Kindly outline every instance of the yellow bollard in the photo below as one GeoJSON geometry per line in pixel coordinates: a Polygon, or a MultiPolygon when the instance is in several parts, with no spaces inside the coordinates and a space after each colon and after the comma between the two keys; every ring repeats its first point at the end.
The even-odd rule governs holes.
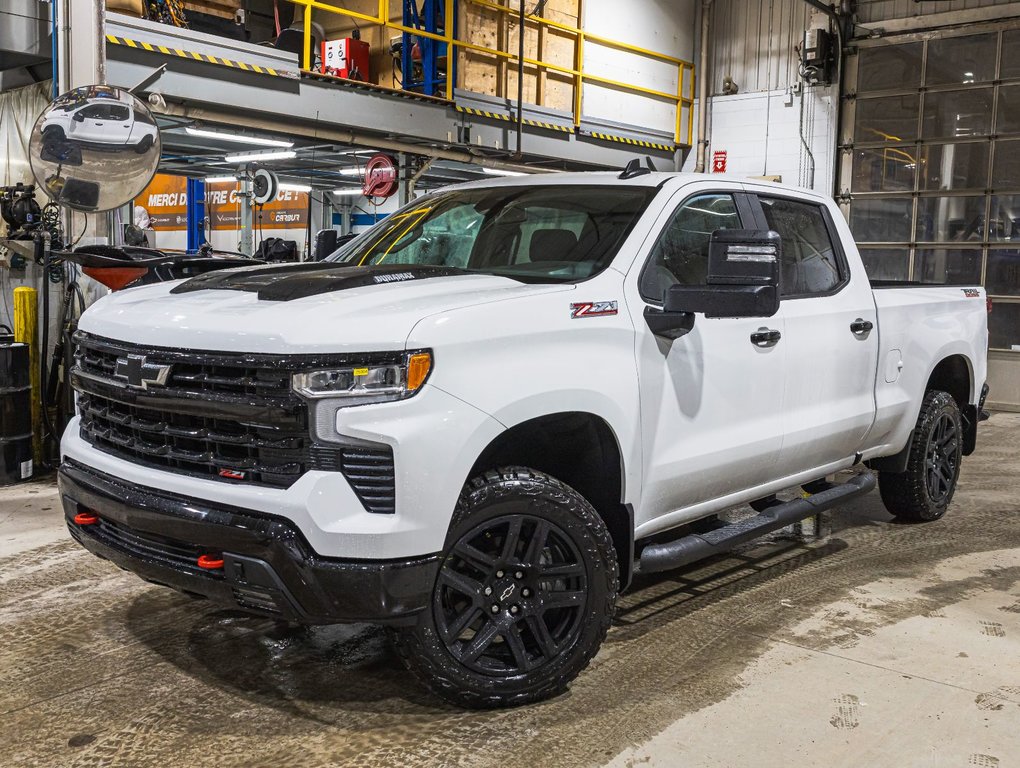
{"type": "Polygon", "coordinates": [[[33,451],[35,462],[38,466],[42,461],[41,436],[41,414],[39,356],[37,337],[37,292],[34,288],[24,286],[15,288],[13,292],[14,310],[14,329],[15,341],[29,344],[30,370],[33,443],[33,451]]]}

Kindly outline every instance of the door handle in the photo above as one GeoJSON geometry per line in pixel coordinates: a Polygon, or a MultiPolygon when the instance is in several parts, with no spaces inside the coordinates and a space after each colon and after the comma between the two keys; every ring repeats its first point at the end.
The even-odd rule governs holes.
{"type": "Polygon", "coordinates": [[[858,318],[850,324],[850,329],[853,334],[860,337],[864,337],[874,328],[874,324],[870,321],[858,318]]]}
{"type": "Polygon", "coordinates": [[[750,335],[751,342],[756,346],[763,348],[775,346],[779,342],[781,335],[780,331],[763,327],[750,335]]]}

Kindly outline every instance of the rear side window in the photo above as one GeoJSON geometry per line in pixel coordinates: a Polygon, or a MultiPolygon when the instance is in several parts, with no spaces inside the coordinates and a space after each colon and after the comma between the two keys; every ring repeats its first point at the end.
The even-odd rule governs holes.
{"type": "Polygon", "coordinates": [[[741,228],[741,223],[733,196],[729,194],[714,193],[695,196],[685,201],[673,214],[654,246],[639,281],[641,295],[645,300],[661,302],[667,289],[673,285],[705,285],[707,280],[709,246],[712,233],[718,230],[741,228]]]}
{"type": "Polygon", "coordinates": [[[844,276],[831,238],[822,207],[814,204],[778,198],[759,197],[768,226],[781,236],[783,249],[782,262],[781,292],[783,296],[804,296],[824,294],[834,290],[842,281],[844,276]]]}

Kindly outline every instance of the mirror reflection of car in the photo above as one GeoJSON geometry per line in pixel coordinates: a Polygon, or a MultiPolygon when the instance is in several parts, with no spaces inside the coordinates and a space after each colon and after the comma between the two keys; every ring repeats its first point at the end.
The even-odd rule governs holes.
{"type": "Polygon", "coordinates": [[[47,113],[41,127],[44,144],[54,146],[70,141],[99,149],[130,147],[140,154],[149,150],[156,141],[158,128],[154,123],[137,114],[131,105],[113,101],[108,98],[88,99],[84,104],[72,110],[52,109],[47,113]]]}

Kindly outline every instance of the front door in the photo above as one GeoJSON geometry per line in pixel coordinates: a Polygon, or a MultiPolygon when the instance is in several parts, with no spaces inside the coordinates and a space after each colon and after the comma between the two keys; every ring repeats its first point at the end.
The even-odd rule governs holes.
{"type": "Polygon", "coordinates": [[[752,227],[749,199],[738,186],[716,185],[687,186],[677,194],[649,236],[647,258],[636,261],[627,278],[627,302],[636,330],[636,360],[641,392],[641,419],[644,478],[641,502],[635,513],[637,528],[656,520],[652,527],[673,525],[702,514],[693,506],[758,485],[776,476],[775,463],[782,445],[782,409],[786,353],[783,317],[738,319],[696,317],[692,331],[672,342],[653,335],[643,318],[645,307],[661,307],[664,292],[671,284],[706,284],[709,240],[715,230],[752,227]],[[762,329],[780,331],[779,343],[755,344],[751,337],[762,329]]]}

